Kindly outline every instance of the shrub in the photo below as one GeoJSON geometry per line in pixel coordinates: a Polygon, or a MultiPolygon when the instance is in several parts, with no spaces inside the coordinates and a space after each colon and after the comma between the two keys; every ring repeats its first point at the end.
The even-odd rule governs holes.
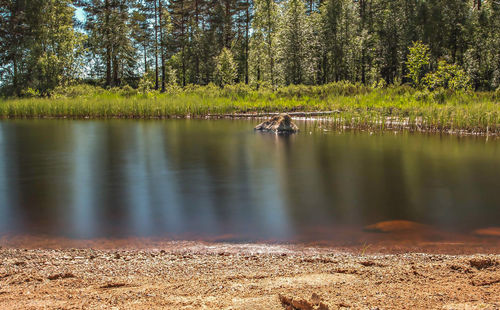
{"type": "Polygon", "coordinates": [[[134,96],[138,94],[138,90],[133,88],[129,85],[125,85],[119,90],[119,94],[123,96],[128,98],[134,96]]]}
{"type": "Polygon", "coordinates": [[[494,94],[494,98],[497,100],[500,100],[500,85],[496,90],[494,94]]]}
{"type": "Polygon", "coordinates": [[[427,74],[424,79],[424,83],[432,90],[440,88],[455,90],[471,90],[471,81],[465,72],[459,65],[453,64],[448,64],[444,59],[438,62],[438,67],[437,71],[427,74]]]}
{"type": "Polygon", "coordinates": [[[239,84],[231,85],[226,85],[223,90],[223,94],[227,97],[236,98],[245,98],[252,93],[252,89],[250,86],[243,83],[237,83],[239,84]]]}
{"type": "Polygon", "coordinates": [[[66,98],[87,97],[97,95],[103,93],[105,90],[100,87],[98,87],[87,84],[76,84],[78,85],[60,86],[57,87],[52,91],[51,96],[54,98],[66,98]]]}
{"type": "Polygon", "coordinates": [[[151,91],[154,87],[154,77],[152,80],[151,75],[144,75],[140,80],[138,85],[138,89],[141,93],[145,94],[151,91]]]}
{"type": "Polygon", "coordinates": [[[446,89],[440,88],[432,92],[431,91],[430,97],[433,102],[440,104],[444,104],[446,100],[447,94],[445,90],[446,89]]]}
{"type": "Polygon", "coordinates": [[[418,40],[417,42],[413,42],[413,45],[409,49],[409,53],[407,59],[406,65],[409,72],[407,76],[412,80],[415,86],[420,87],[421,85],[421,80],[424,75],[426,67],[429,65],[429,47],[418,40]]]}
{"type": "Polygon", "coordinates": [[[41,97],[41,94],[39,90],[28,87],[27,89],[22,91],[21,95],[24,97],[30,98],[34,98],[41,97]]]}
{"type": "Polygon", "coordinates": [[[415,92],[414,94],[414,98],[418,101],[420,101],[424,102],[428,100],[429,100],[430,96],[430,92],[426,89],[424,90],[415,92]]]}

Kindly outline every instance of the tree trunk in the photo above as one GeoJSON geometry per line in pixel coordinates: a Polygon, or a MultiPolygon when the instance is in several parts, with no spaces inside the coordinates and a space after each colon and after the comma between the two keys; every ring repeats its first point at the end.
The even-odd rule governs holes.
{"type": "Polygon", "coordinates": [[[155,38],[155,90],[158,90],[159,86],[159,79],[158,60],[158,15],[157,4],[157,0],[154,0],[154,18],[155,38]]]}
{"type": "MultiPolygon", "coordinates": [[[[195,75],[194,73],[196,83],[201,83],[200,72],[199,66],[200,68],[199,59],[201,55],[197,54],[195,54],[195,75]]],[[[198,32],[199,30],[199,16],[200,12],[199,4],[199,0],[195,0],[195,31],[198,32]]],[[[199,51],[199,46],[197,49],[198,53],[199,51]]]]}
{"type": "Polygon", "coordinates": [[[258,65],[257,70],[257,82],[258,80],[257,86],[257,90],[259,89],[260,85],[261,76],[260,71],[260,65],[258,65]]]}
{"type": "Polygon", "coordinates": [[[148,72],[147,57],[147,47],[145,43],[143,47],[144,49],[144,68],[145,76],[148,72]]]}
{"type": "Polygon", "coordinates": [[[18,86],[18,80],[17,63],[17,57],[18,56],[14,55],[13,60],[13,84],[14,90],[18,96],[20,94],[18,86]]]}
{"type": "Polygon", "coordinates": [[[164,41],[163,26],[162,22],[163,12],[162,13],[163,8],[162,1],[164,0],[159,0],[159,11],[160,39],[160,44],[161,64],[161,79],[162,77],[161,84],[161,92],[165,92],[166,86],[165,76],[166,72],[165,71],[165,58],[164,47],[165,43],[164,41]]]}
{"type": "Polygon", "coordinates": [[[182,87],[186,86],[186,69],[185,50],[185,23],[186,25],[185,19],[184,4],[184,0],[181,0],[181,32],[182,52],[182,87]]]}
{"type": "Polygon", "coordinates": [[[112,55],[111,54],[111,44],[110,40],[111,40],[109,33],[110,7],[109,0],[106,0],[105,5],[105,18],[106,36],[105,41],[106,39],[106,86],[110,86],[111,84],[112,67],[111,60],[112,55]]]}
{"type": "Polygon", "coordinates": [[[231,22],[231,4],[230,0],[226,0],[225,3],[225,13],[224,32],[224,47],[230,49],[231,46],[230,41],[232,27],[231,22]]]}
{"type": "Polygon", "coordinates": [[[271,19],[271,4],[273,0],[267,0],[268,2],[267,14],[268,30],[267,28],[268,34],[268,56],[270,59],[270,70],[271,84],[274,89],[274,58],[272,54],[272,40],[271,19]]]}
{"type": "Polygon", "coordinates": [[[119,78],[119,64],[117,54],[113,55],[113,78],[112,85],[114,86],[118,86],[120,85],[119,78]]]}
{"type": "Polygon", "coordinates": [[[249,84],[249,37],[250,19],[249,8],[250,4],[249,0],[247,0],[246,3],[246,19],[245,24],[246,22],[245,29],[245,84],[249,84]]]}

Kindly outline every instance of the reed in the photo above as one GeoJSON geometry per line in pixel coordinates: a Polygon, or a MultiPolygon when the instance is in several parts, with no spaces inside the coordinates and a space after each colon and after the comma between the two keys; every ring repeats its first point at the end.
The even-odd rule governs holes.
{"type": "Polygon", "coordinates": [[[267,89],[255,90],[245,85],[230,86],[223,89],[213,86],[190,86],[183,89],[173,87],[166,93],[150,92],[143,94],[130,88],[106,90],[85,86],[84,90],[69,89],[64,93],[55,93],[52,98],[0,99],[0,118],[71,118],[75,119],[88,118],[94,119],[105,118],[157,118],[226,116],[230,114],[277,112],[320,111],[337,111],[322,118],[328,118],[331,127],[342,128],[348,127],[374,130],[395,129],[403,129],[442,132],[447,131],[475,133],[500,134],[500,96],[496,93],[458,93],[442,91],[437,100],[435,94],[430,92],[421,92],[405,86],[380,89],[373,89],[358,84],[334,83],[322,86],[294,86],[284,87],[274,91],[267,89]]]}

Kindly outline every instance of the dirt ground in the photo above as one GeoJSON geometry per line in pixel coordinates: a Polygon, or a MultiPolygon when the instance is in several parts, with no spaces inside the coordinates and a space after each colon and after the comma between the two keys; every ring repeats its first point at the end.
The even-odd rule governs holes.
{"type": "Polygon", "coordinates": [[[51,249],[8,247],[0,248],[0,309],[500,309],[500,254],[467,254],[453,255],[412,253],[388,254],[365,253],[365,249],[345,250],[323,247],[258,244],[236,244],[189,242],[169,242],[154,248],[129,247],[120,249],[72,248],[51,249]]]}

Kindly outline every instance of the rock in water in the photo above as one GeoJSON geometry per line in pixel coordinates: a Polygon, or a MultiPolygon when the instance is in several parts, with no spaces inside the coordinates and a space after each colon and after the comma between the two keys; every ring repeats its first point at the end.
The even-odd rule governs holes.
{"type": "Polygon", "coordinates": [[[500,237],[500,227],[487,227],[489,228],[484,228],[475,230],[474,233],[475,234],[479,236],[498,237],[500,237]]]}
{"type": "Polygon", "coordinates": [[[369,232],[392,233],[397,232],[412,231],[416,231],[425,228],[425,225],[418,223],[410,221],[404,220],[394,220],[392,221],[388,221],[380,222],[364,227],[364,230],[369,232]]]}
{"type": "Polygon", "coordinates": [[[282,114],[271,117],[271,119],[260,124],[255,127],[255,130],[266,131],[270,131],[278,133],[293,133],[299,130],[297,126],[293,123],[291,117],[287,114],[282,114]]]}

